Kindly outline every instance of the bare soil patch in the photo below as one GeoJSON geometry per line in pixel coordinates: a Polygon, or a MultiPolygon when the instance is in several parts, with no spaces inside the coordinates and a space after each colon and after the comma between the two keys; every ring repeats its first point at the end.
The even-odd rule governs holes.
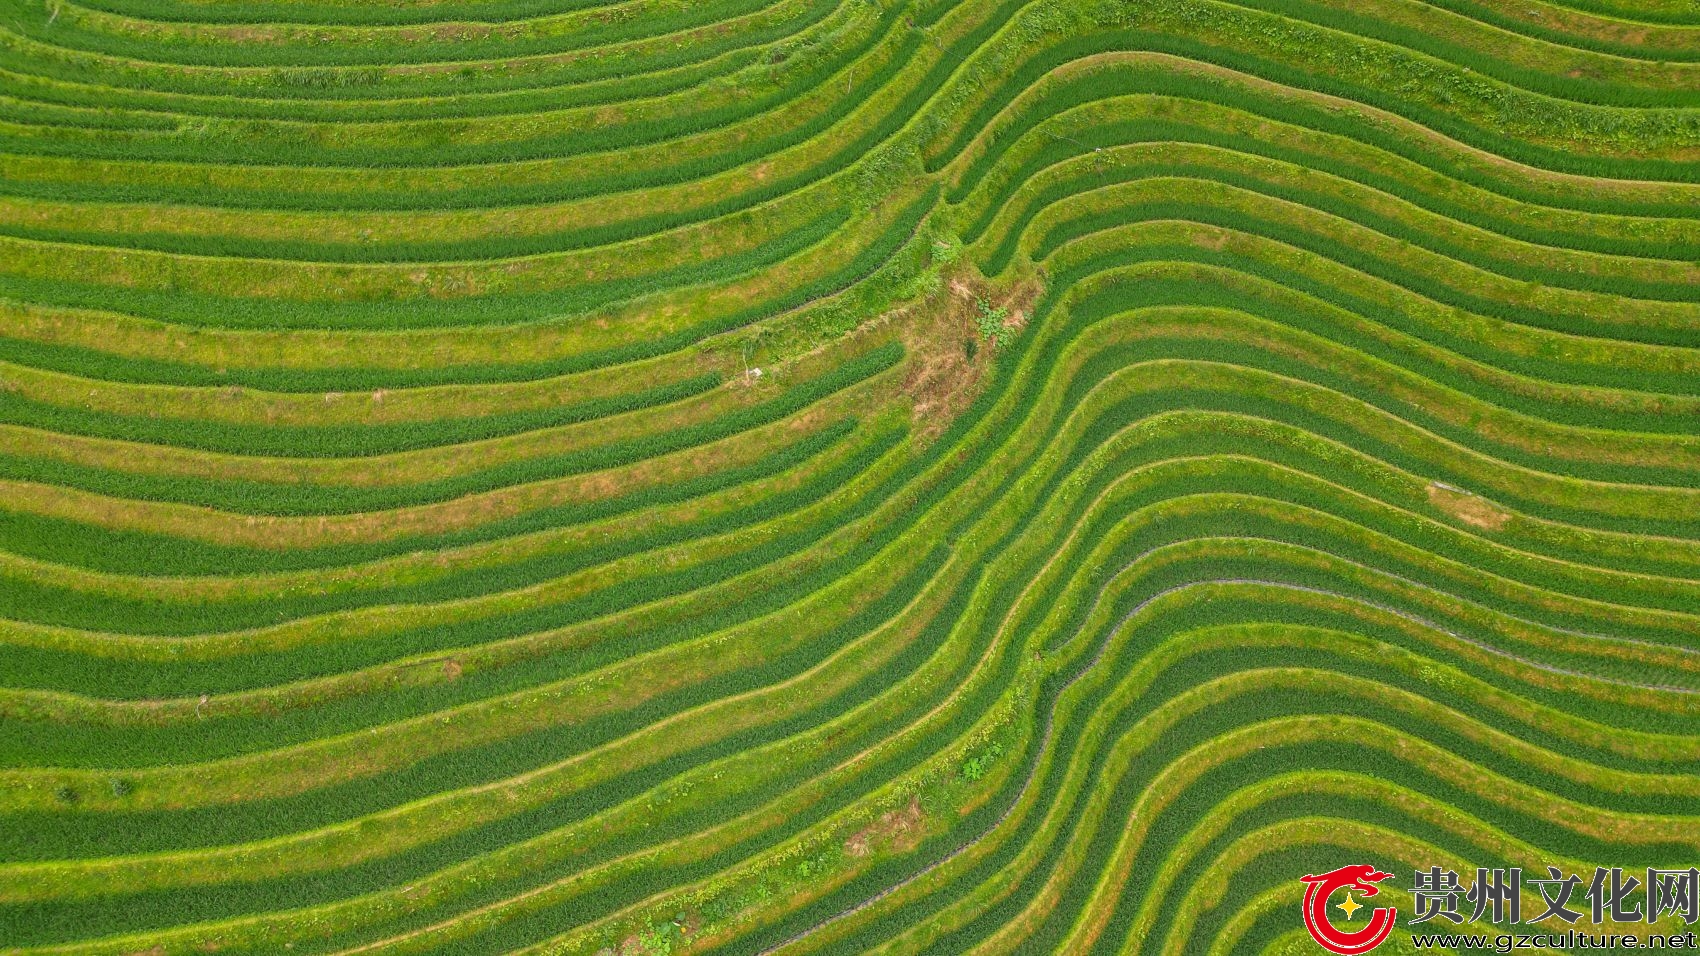
{"type": "Polygon", "coordinates": [[[919,843],[924,815],[917,797],[912,797],[910,803],[903,808],[886,812],[876,821],[848,838],[844,844],[845,851],[853,857],[864,857],[874,850],[881,849],[903,852],[912,849],[919,843]]]}
{"type": "Polygon", "coordinates": [[[1510,515],[1498,506],[1484,498],[1439,482],[1431,482],[1426,489],[1429,502],[1442,511],[1467,524],[1488,530],[1501,530],[1510,519],[1510,515]]]}
{"type": "Polygon", "coordinates": [[[939,436],[978,396],[995,349],[979,336],[974,322],[982,301],[992,308],[1005,310],[1004,326],[1018,331],[1026,326],[1040,288],[1037,282],[1030,281],[1001,292],[976,275],[963,272],[945,281],[943,294],[936,294],[908,308],[901,318],[903,326],[902,340],[911,359],[901,390],[911,398],[916,435],[925,443],[939,436]]]}

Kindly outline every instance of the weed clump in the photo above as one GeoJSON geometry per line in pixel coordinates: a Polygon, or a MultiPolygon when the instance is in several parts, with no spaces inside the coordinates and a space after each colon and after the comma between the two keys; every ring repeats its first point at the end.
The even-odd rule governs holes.
{"type": "Polygon", "coordinates": [[[974,318],[978,333],[995,347],[1000,348],[1006,345],[1013,334],[1013,330],[1006,322],[1009,310],[1004,307],[993,307],[985,298],[977,299],[977,313],[974,318]]]}

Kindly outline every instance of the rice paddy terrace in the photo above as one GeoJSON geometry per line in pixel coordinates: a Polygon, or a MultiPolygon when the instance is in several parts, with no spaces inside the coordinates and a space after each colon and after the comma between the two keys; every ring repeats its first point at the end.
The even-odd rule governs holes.
{"type": "Polygon", "coordinates": [[[1298,919],[1302,874],[1362,860],[1396,872],[1384,898],[1408,908],[1411,867],[1692,866],[1700,859],[1700,6],[1688,0],[310,0],[0,0],[0,953],[1093,953],[1315,953],[1298,919]]]}

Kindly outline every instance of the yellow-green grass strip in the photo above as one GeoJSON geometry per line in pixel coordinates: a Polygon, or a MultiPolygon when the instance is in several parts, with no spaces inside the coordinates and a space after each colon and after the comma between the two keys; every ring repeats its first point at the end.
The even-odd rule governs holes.
{"type": "MultiPolygon", "coordinates": [[[[192,603],[258,599],[280,594],[328,596],[420,584],[537,558],[589,549],[609,539],[625,540],[698,521],[716,518],[804,486],[809,480],[850,459],[860,442],[845,442],[786,472],[675,504],[654,505],[629,513],[573,526],[534,531],[481,542],[354,563],[291,571],[176,576],[111,573],[0,553],[0,573],[68,590],[174,603],[192,603]]],[[[151,641],[132,642],[112,634],[78,649],[91,653],[136,654],[156,660],[144,648],[169,646],[151,641]]],[[[57,646],[60,640],[27,637],[35,628],[18,624],[4,639],[35,646],[57,646]]],[[[889,411],[869,420],[863,439],[876,434],[888,418],[894,427],[904,425],[889,411]]],[[[172,655],[192,654],[194,640],[173,645],[172,655]]],[[[886,466],[877,464],[868,471],[882,471],[886,466]]],[[[36,633],[53,633],[48,627],[36,633]]]]}
{"type": "Polygon", "coordinates": [[[1,495],[10,510],[217,543],[276,549],[318,547],[359,542],[390,541],[469,528],[551,506],[610,500],[624,494],[757,461],[793,440],[799,430],[813,431],[849,417],[868,402],[868,386],[848,388],[785,419],[700,446],[648,459],[636,465],[482,492],[443,502],[361,514],[296,517],[239,514],[193,505],[125,500],[61,487],[14,481],[0,482],[1,495]]]}
{"type": "MultiPolygon", "coordinates": [[[[1531,193],[1527,181],[1542,181],[1542,171],[1525,167],[1517,179],[1523,198],[1503,191],[1508,183],[1496,181],[1499,191],[1460,177],[1461,158],[1430,166],[1357,139],[1211,101],[1154,93],[1132,93],[1102,97],[1050,114],[1023,129],[1015,141],[1007,142],[1008,132],[995,125],[976,138],[942,171],[957,190],[966,186],[969,173],[978,171],[972,191],[960,201],[978,214],[992,197],[1013,187],[1010,179],[1060,138],[1073,137],[1134,119],[1159,119],[1197,130],[1271,144],[1312,159],[1316,172],[1361,182],[1373,176],[1385,179],[1426,198],[1534,230],[1648,243],[1648,252],[1656,255],[1665,243],[1692,242],[1696,227],[1692,220],[1644,214],[1609,213],[1563,205],[1603,194],[1643,205],[1654,198],[1646,193],[1658,184],[1544,174],[1551,188],[1537,200],[1531,193]],[[1639,195],[1622,190],[1626,186],[1646,186],[1639,195]],[[995,162],[979,169],[995,147],[995,162]],[[1005,139],[991,136],[993,130],[1004,132],[1005,139]]],[[[1224,147],[1190,141],[1156,140],[1138,142],[1143,149],[1169,151],[1228,150],[1224,147]]],[[[998,118],[1012,123],[1038,107],[1032,86],[998,118]]],[[[1095,68],[1146,62],[1142,59],[1105,54],[1114,58],[1095,68]]],[[[1669,184],[1665,192],[1678,194],[1682,184],[1669,184]]],[[[1068,78],[1066,67],[1055,75],[1068,78]]]]}
{"type": "MultiPolygon", "coordinates": [[[[1045,261],[1048,268],[1060,270],[1094,258],[1171,242],[1225,250],[1296,273],[1325,287],[1348,288],[1353,296],[1383,310],[1417,330],[1403,335],[1384,332],[1375,336],[1391,346],[1424,354],[1466,354],[1488,368],[1516,369],[1517,363],[1536,359],[1596,375],[1623,368],[1677,380],[1700,371],[1692,348],[1577,335],[1534,327],[1436,302],[1390,281],[1286,243],[1234,229],[1188,222],[1157,221],[1100,231],[1069,241],[1045,261]],[[1427,348],[1406,345],[1413,336],[1422,339],[1427,348]],[[1495,357],[1501,365],[1475,357],[1475,353],[1495,357]]],[[[1223,266],[1163,259],[1102,268],[1076,283],[1087,292],[1126,279],[1174,277],[1223,285],[1248,292],[1269,290],[1278,284],[1262,276],[1223,266]]],[[[1288,290],[1275,294],[1305,302],[1317,301],[1313,294],[1288,290]]],[[[1358,321],[1373,326],[1374,315],[1358,321]]],[[[1543,375],[1543,380],[1556,381],[1557,375],[1543,375]]],[[[1653,401],[1666,397],[1655,392],[1653,401]]]]}
{"type": "MultiPolygon", "coordinates": [[[[1123,50],[1103,52],[1069,60],[1023,90],[976,132],[961,153],[947,159],[939,154],[944,144],[939,142],[927,153],[931,161],[960,171],[968,167],[1050,87],[1125,65],[1145,66],[1185,76],[1209,79],[1232,91],[1252,95],[1269,113],[1253,114],[1257,123],[1285,127],[1283,104],[1319,106],[1334,115],[1356,119],[1367,130],[1384,131],[1396,140],[1418,143],[1443,157],[1448,167],[1474,173],[1491,181],[1541,191],[1551,202],[1606,197],[1627,203],[1670,204],[1674,209],[1696,198],[1700,184],[1587,176],[1532,166],[1451,138],[1412,120],[1362,102],[1301,87],[1288,86],[1235,68],[1155,51],[1123,50]]],[[[1336,153],[1340,139],[1356,149],[1379,149],[1353,139],[1300,127],[1291,134],[1298,142],[1324,144],[1325,153],[1336,153]]],[[[1184,103],[1220,115],[1237,107],[1151,94],[1171,101],[1177,109],[1184,103]]],[[[1431,170],[1417,175],[1436,178],[1442,175],[1431,170]]]]}
{"type": "MultiPolygon", "coordinates": [[[[1335,240],[1374,259],[1394,264],[1472,296],[1517,304],[1523,308],[1562,315],[1586,316],[1589,324],[1604,330],[1652,330],[1675,332],[1691,327],[1700,311],[1696,304],[1637,298],[1590,290],[1542,286],[1506,277],[1475,265],[1417,247],[1354,222],[1312,208],[1216,182],[1162,177],[1103,187],[1077,193],[1040,211],[1022,230],[1024,253],[1032,249],[1052,228],[1095,206],[1114,206],[1153,202],[1175,196],[1178,189],[1215,209],[1230,211],[1335,240]]],[[[1634,260],[1652,266],[1658,260],[1634,260]]],[[[1003,232],[989,229],[988,238],[1003,232]]]]}
{"type": "MultiPolygon", "coordinates": [[[[435,604],[368,606],[251,630],[173,638],[81,632],[66,628],[18,627],[12,643],[143,662],[213,660],[393,637],[427,625],[465,623],[608,590],[657,567],[686,568],[747,549],[759,542],[831,519],[855,499],[825,499],[757,525],[663,549],[650,550],[527,587],[435,604]]],[[[426,666],[452,659],[463,674],[587,645],[640,625],[645,608],[633,605],[606,619],[473,646],[406,655],[370,669],[271,688],[168,700],[92,700],[79,695],[0,689],[0,710],[12,715],[114,725],[161,725],[236,715],[271,714],[291,707],[316,706],[365,691],[453,679],[426,666]]],[[[769,573],[800,574],[842,554],[846,547],[841,535],[818,546],[715,586],[665,603],[677,612],[687,608],[704,613],[769,573]]],[[[875,489],[903,460],[902,451],[894,449],[845,488],[863,494],[875,489]]],[[[594,528],[587,536],[603,537],[611,532],[594,528]]]]}

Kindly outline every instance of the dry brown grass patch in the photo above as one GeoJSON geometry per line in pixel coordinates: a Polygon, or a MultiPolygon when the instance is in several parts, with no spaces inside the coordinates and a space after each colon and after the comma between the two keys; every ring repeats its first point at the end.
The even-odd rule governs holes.
{"type": "Polygon", "coordinates": [[[885,812],[878,820],[854,834],[845,841],[844,849],[850,856],[861,858],[878,849],[905,852],[914,848],[919,842],[923,828],[924,815],[918,797],[912,797],[908,805],[900,809],[885,812]]]}
{"type": "Polygon", "coordinates": [[[1025,282],[1001,292],[975,274],[964,272],[951,277],[944,284],[945,294],[937,294],[903,310],[901,337],[910,359],[902,390],[911,400],[917,437],[926,442],[939,436],[978,396],[994,351],[990,343],[979,341],[974,319],[981,301],[1006,310],[1005,326],[1018,330],[1025,327],[1039,291],[1038,282],[1025,282]],[[977,343],[970,358],[968,343],[973,339],[977,343]]]}
{"type": "Polygon", "coordinates": [[[1487,499],[1439,482],[1431,482],[1427,487],[1427,496],[1432,505],[1449,515],[1472,526],[1493,531],[1501,530],[1510,519],[1511,515],[1487,499]]]}

